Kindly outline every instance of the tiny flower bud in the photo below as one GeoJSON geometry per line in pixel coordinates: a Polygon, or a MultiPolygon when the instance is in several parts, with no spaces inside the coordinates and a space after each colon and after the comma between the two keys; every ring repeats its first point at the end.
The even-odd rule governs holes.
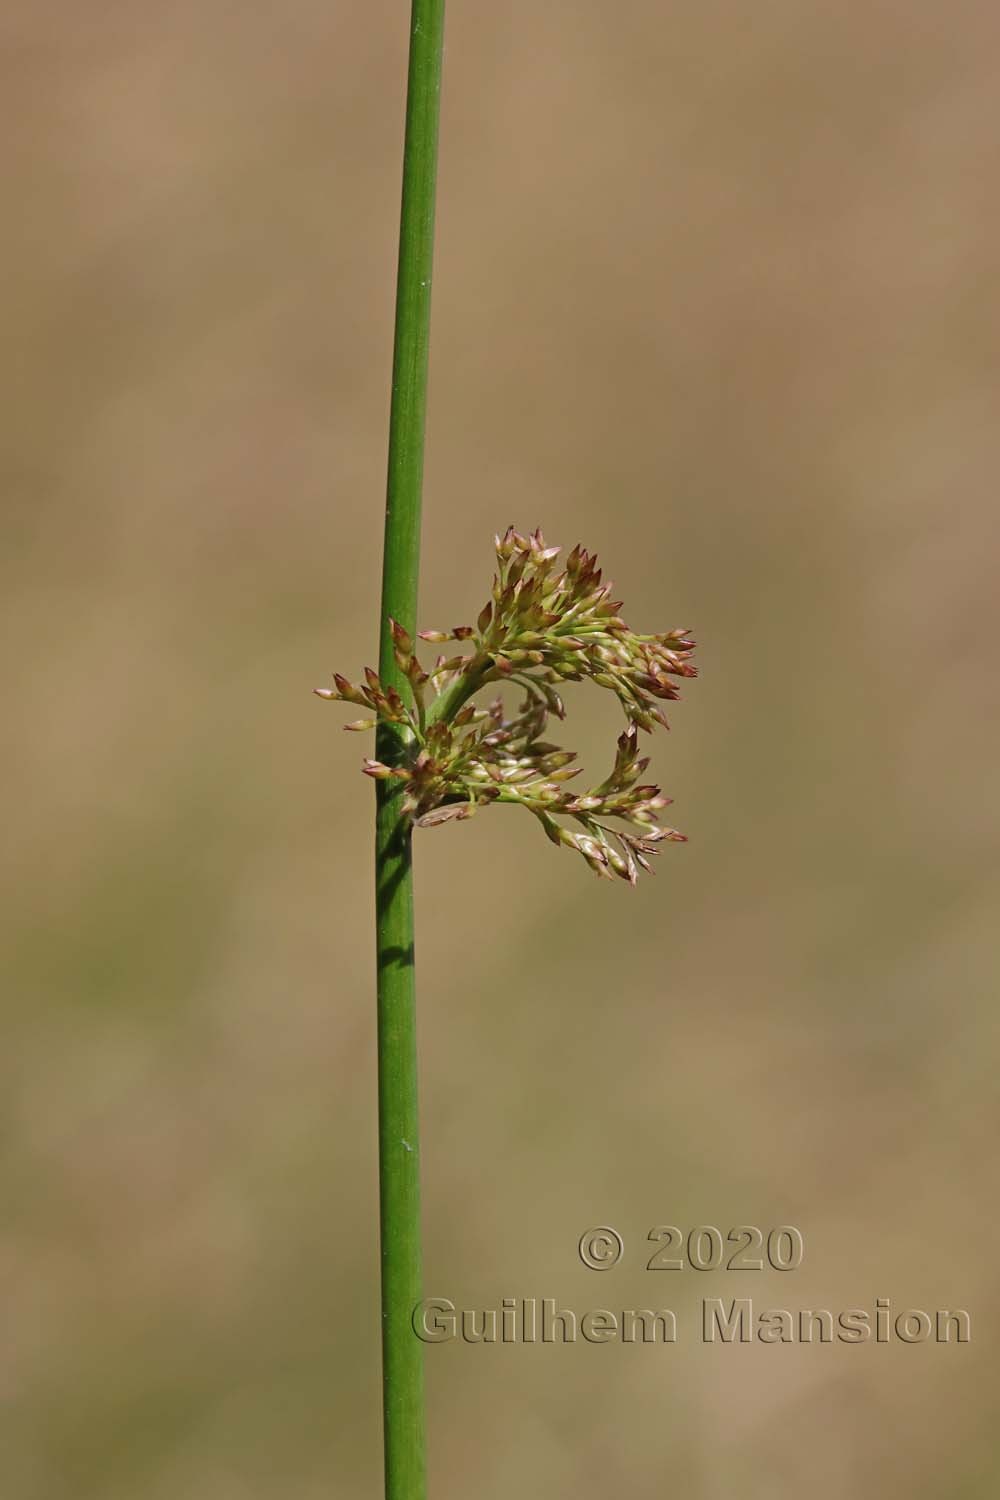
{"type": "Polygon", "coordinates": [[[405,628],[390,616],[389,621],[390,630],[395,647],[401,652],[407,656],[411,654],[413,649],[413,642],[405,628]]]}

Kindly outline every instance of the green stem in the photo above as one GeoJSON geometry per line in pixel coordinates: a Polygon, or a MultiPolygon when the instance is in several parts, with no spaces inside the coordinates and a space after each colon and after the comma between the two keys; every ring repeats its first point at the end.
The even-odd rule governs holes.
{"type": "MultiPolygon", "coordinates": [[[[380,1206],[385,1494],[388,1500],[424,1500],[426,1493],[422,1346],[411,1326],[412,1311],[421,1297],[421,1261],[412,863],[409,825],[400,814],[398,781],[376,782],[376,934],[377,950],[380,1206]]],[[[412,0],[384,545],[379,676],[407,696],[408,686],[395,661],[388,619],[395,618],[413,635],[416,619],[444,0],[412,0]]],[[[389,764],[399,756],[401,742],[390,726],[380,726],[377,755],[389,764]]]]}
{"type": "Polygon", "coordinates": [[[460,674],[441,695],[431,703],[427,711],[426,720],[428,726],[440,721],[450,721],[469,698],[473,696],[483,686],[485,677],[492,666],[492,661],[489,657],[483,656],[472,661],[470,667],[460,674]]]}

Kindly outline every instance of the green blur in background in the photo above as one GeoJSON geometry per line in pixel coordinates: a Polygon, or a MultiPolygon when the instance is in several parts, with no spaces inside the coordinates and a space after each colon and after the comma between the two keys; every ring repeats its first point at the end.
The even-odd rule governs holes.
{"type": "MultiPolygon", "coordinates": [[[[702,1296],[752,1296],[759,1306],[968,1308],[970,1345],[740,1346],[442,1346],[427,1349],[431,1490],[437,1500],[527,1496],[973,1500],[996,1495],[995,1259],[997,784],[996,416],[1000,17],[987,3],[695,3],[461,5],[448,14],[424,535],[423,625],[464,623],[487,597],[494,531],[511,523],[599,551],[636,630],[694,629],[702,664],[652,762],[688,836],[635,891],[599,883],[514,808],[419,834],[417,880],[427,1292],[471,1309],[542,1296],[578,1310],[669,1305],[689,1331],[702,1296]],[[647,1273],[652,1226],[797,1224],[806,1256],[794,1273],[647,1273]],[[605,1223],[625,1238],[623,1263],[602,1275],[580,1265],[580,1233],[605,1223]]],[[[6,701],[0,1300],[0,1449],[4,1500],[376,1500],[380,1485],[371,786],[357,771],[366,746],[310,688],[374,660],[407,34],[405,4],[21,3],[4,18],[4,624],[6,701]]],[[[618,722],[583,689],[571,696],[565,736],[603,776],[618,722]]]]}

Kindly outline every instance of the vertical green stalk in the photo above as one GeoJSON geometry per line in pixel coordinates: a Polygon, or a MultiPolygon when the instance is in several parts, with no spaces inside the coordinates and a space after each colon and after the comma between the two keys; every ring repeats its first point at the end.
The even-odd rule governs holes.
{"type": "MultiPolygon", "coordinates": [[[[421,1296],[421,1256],[413,899],[410,831],[399,810],[400,782],[376,782],[376,931],[377,953],[380,1205],[385,1493],[388,1500],[422,1500],[426,1493],[422,1346],[411,1326],[411,1313],[421,1296]]],[[[379,676],[406,696],[410,690],[396,663],[389,621],[395,619],[414,635],[416,622],[444,0],[413,0],[412,6],[390,424],[381,611],[379,676]]],[[[388,765],[398,759],[401,743],[392,725],[380,725],[376,753],[388,765]]]]}

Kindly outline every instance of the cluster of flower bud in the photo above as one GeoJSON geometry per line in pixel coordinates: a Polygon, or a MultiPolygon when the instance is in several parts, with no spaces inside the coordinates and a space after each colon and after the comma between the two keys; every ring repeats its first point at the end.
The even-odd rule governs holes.
{"type": "Polygon", "coordinates": [[[560,568],[558,547],[547,547],[540,531],[525,537],[511,529],[495,542],[498,564],[491,597],[473,626],[419,633],[425,642],[459,642],[468,649],[450,658],[441,654],[429,672],[420,664],[412,638],[397,622],[391,622],[396,669],[412,695],[412,705],[369,668],[357,686],[336,673],[333,689],[316,689],[320,696],[363,706],[368,714],[346,726],[351,731],[393,725],[394,754],[383,761],[367,759],[362,769],[371,777],[402,782],[401,812],[420,827],[468,817],[480,806],[493,802],[517,803],[532,812],[552,841],[577,851],[598,875],[618,876],[632,884],[663,841],[683,841],[684,835],[658,824],[658,814],[669,802],[654,784],[638,784],[649,760],[638,753],[638,730],[667,724],[659,703],[680,696],[674,679],[697,675],[689,659],[695,643],[683,629],[652,636],[637,635],[623,622],[595,558],[577,545],[560,568]],[[544,739],[549,717],[564,718],[560,684],[587,679],[616,694],[628,726],[619,738],[612,772],[601,784],[582,794],[567,785],[581,773],[574,754],[544,739]],[[472,700],[491,683],[518,685],[524,696],[515,716],[507,720],[502,694],[484,708],[472,700]]]}

